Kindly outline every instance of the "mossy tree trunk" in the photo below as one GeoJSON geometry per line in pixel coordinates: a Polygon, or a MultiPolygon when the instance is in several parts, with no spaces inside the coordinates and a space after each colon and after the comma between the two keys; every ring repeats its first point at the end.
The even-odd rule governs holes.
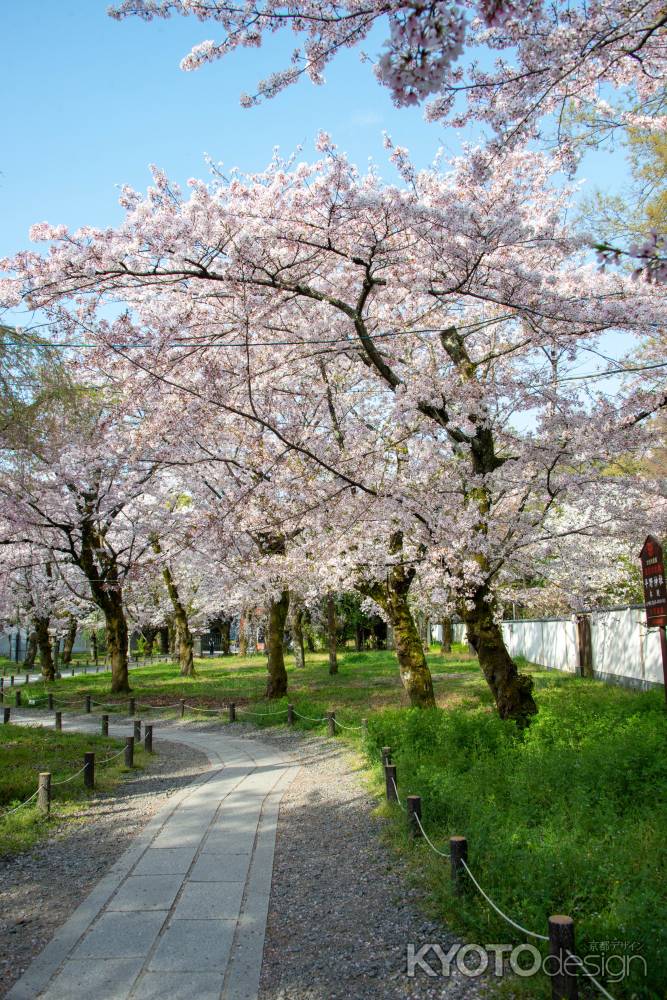
{"type": "Polygon", "coordinates": [[[24,657],[23,665],[28,672],[34,668],[37,651],[37,638],[34,626],[30,628],[28,635],[25,658],[24,657]]]}
{"type": "MultiPolygon", "coordinates": [[[[408,594],[415,575],[414,567],[394,564],[383,581],[370,584],[359,583],[356,589],[366,596],[372,597],[384,611],[393,629],[394,646],[398,661],[401,679],[412,706],[422,708],[435,708],[435,700],[432,679],[425,656],[421,637],[408,603],[408,594]]],[[[402,551],[403,543],[401,532],[396,532],[391,539],[391,551],[395,556],[402,551]]]]}
{"type": "Polygon", "coordinates": [[[52,652],[51,640],[49,634],[49,624],[50,620],[48,616],[34,616],[33,623],[37,647],[39,651],[40,663],[42,676],[45,681],[50,682],[55,681],[55,669],[52,652]]]}
{"type": "Polygon", "coordinates": [[[531,717],[537,713],[537,707],[533,697],[533,680],[528,676],[520,674],[505,645],[502,629],[495,619],[495,607],[486,587],[481,586],[472,594],[470,604],[461,605],[461,616],[465,622],[469,640],[477,655],[486,680],[493,694],[500,718],[514,720],[520,728],[527,726],[531,717]]]}
{"type": "MultiPolygon", "coordinates": [[[[185,676],[194,676],[195,672],[193,651],[194,645],[194,638],[189,627],[187,609],[180,595],[177,584],[169,565],[166,561],[162,567],[162,574],[166,589],[173,608],[173,613],[178,649],[180,675],[185,676]]],[[[158,537],[152,537],[152,548],[156,555],[161,556],[162,550],[158,537]]]]}
{"type": "Polygon", "coordinates": [[[232,618],[222,618],[220,621],[221,647],[221,652],[223,656],[230,656],[231,638],[231,632],[232,618]]]}
{"type": "Polygon", "coordinates": [[[453,634],[452,621],[450,617],[445,617],[441,623],[442,636],[441,643],[441,652],[443,655],[451,652],[452,646],[453,634]]]}
{"type": "Polygon", "coordinates": [[[71,614],[68,620],[68,625],[63,648],[62,661],[64,665],[68,665],[72,662],[73,647],[75,642],[78,624],[77,619],[71,614]]]}
{"type": "Polygon", "coordinates": [[[330,675],[338,674],[337,647],[337,629],[335,599],[333,593],[328,592],[326,601],[327,613],[327,638],[328,660],[328,670],[330,675]]]}
{"type": "Polygon", "coordinates": [[[284,634],[289,606],[289,590],[283,590],[278,599],[272,599],[269,605],[269,610],[267,628],[267,651],[268,657],[267,664],[268,676],[266,692],[266,697],[273,699],[281,698],[286,694],[288,682],[284,659],[284,634]]]}
{"type": "Polygon", "coordinates": [[[292,635],[292,642],[296,669],[304,669],[305,665],[304,633],[303,628],[304,609],[300,599],[292,595],[290,599],[291,606],[290,615],[290,624],[292,635]]]}

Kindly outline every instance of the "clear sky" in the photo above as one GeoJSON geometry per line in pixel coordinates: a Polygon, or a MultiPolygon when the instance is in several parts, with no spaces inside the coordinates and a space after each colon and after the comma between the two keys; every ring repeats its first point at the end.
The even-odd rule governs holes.
{"type": "MultiPolygon", "coordinates": [[[[265,166],[277,144],[286,155],[301,143],[308,158],[314,157],[313,141],[320,128],[331,133],[335,142],[363,167],[370,156],[378,162],[385,177],[393,179],[382,144],[382,130],[410,149],[418,166],[429,164],[440,145],[456,153],[462,133],[423,122],[420,109],[394,109],[387,90],[376,83],[370,66],[360,63],[358,50],[342,54],[327,71],[327,86],[315,88],[307,79],[260,107],[244,111],[239,104],[239,93],[253,90],[257,80],[286,65],[295,40],[291,34],[280,35],[258,50],[245,50],[190,74],[180,70],[179,61],[196,41],[219,36],[218,26],[184,18],[146,23],[134,18],[119,23],[106,16],[107,0],[0,0],[0,63],[4,80],[2,151],[0,155],[0,256],[27,247],[29,226],[36,221],[104,226],[120,220],[116,186],[126,183],[143,190],[150,181],[147,165],[155,162],[177,181],[207,174],[203,154],[250,171],[265,166]]],[[[607,152],[589,159],[583,173],[600,185],[617,186],[624,173],[622,154],[612,158],[607,152]]],[[[379,50],[383,34],[366,44],[371,55],[379,50]]]]}

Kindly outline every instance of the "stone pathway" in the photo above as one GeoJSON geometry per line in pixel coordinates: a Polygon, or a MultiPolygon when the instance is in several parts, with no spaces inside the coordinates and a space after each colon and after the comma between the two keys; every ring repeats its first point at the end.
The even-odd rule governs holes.
{"type": "MultiPolygon", "coordinates": [[[[6,997],[11,1000],[151,1000],[167,996],[172,1000],[255,1000],[258,990],[271,884],[276,827],[281,796],[298,771],[290,755],[255,741],[246,741],[219,733],[190,731],[179,726],[173,737],[206,753],[212,765],[202,779],[173,796],[59,931],[6,997]]],[[[92,724],[73,719],[64,728],[95,731],[92,724]]],[[[110,735],[126,735],[128,726],[120,724],[111,728],[110,735]]],[[[155,743],[169,734],[156,730],[155,743]]]]}

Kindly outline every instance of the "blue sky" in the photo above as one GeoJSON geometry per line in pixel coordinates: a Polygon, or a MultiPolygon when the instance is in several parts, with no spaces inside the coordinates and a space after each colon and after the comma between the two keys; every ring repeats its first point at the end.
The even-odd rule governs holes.
{"type": "MultiPolygon", "coordinates": [[[[108,225],[120,220],[116,187],[126,182],[142,190],[150,181],[147,165],[154,161],[178,182],[206,174],[204,154],[250,171],[266,165],[276,144],[287,154],[302,143],[306,157],[314,156],[312,142],[322,128],[362,167],[372,156],[389,178],[381,131],[388,130],[396,142],[409,147],[418,166],[428,165],[440,145],[456,153],[462,133],[423,122],[420,109],[394,109],[387,90],[375,83],[371,67],[360,63],[357,51],[345,53],[328,69],[326,87],[315,87],[306,80],[258,108],[243,111],[238,100],[241,91],[252,91],[258,79],[287,64],[295,41],[291,34],[273,38],[261,49],[243,51],[191,74],[180,71],[178,62],[194,43],[216,35],[216,25],[183,18],[145,23],[133,18],[119,23],[106,16],[107,0],[7,0],[0,4],[0,63],[5,79],[3,107],[3,148],[0,157],[0,257],[28,246],[28,229],[33,222],[108,225]]],[[[623,156],[603,153],[588,158],[582,174],[605,187],[617,187],[624,175],[623,156]]],[[[366,46],[372,54],[380,48],[382,33],[366,46]]]]}

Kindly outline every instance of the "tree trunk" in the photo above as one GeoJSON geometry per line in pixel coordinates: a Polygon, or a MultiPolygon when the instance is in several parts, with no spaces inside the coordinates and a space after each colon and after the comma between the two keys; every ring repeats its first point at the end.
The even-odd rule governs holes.
{"type": "Polygon", "coordinates": [[[64,665],[68,665],[71,663],[74,643],[76,638],[77,628],[77,620],[72,614],[69,617],[67,632],[65,638],[63,650],[62,661],[64,665]]]}
{"type": "Polygon", "coordinates": [[[239,654],[243,657],[247,656],[248,650],[247,623],[245,615],[242,614],[239,623],[239,654]]]}
{"type": "Polygon", "coordinates": [[[479,587],[472,597],[472,608],[461,605],[461,615],[466,624],[468,637],[479,659],[481,668],[493,694],[499,715],[504,719],[512,719],[522,728],[529,724],[531,716],[537,713],[537,707],[532,695],[533,681],[529,676],[521,675],[506,648],[501,628],[494,619],[494,604],[487,599],[489,595],[487,588],[479,587]]]}
{"type": "Polygon", "coordinates": [[[25,668],[28,672],[34,668],[37,651],[37,636],[34,627],[29,631],[27,641],[26,652],[23,664],[25,668]]]}
{"type": "Polygon", "coordinates": [[[328,654],[329,674],[333,675],[338,673],[336,624],[335,599],[333,594],[330,591],[327,595],[327,640],[328,654]]]}
{"type": "Polygon", "coordinates": [[[98,644],[97,633],[94,628],[91,635],[91,643],[93,659],[95,665],[98,666],[98,644]]]}
{"type": "Polygon", "coordinates": [[[221,651],[223,656],[230,656],[231,630],[231,626],[232,622],[231,618],[221,619],[220,627],[221,641],[221,651]]]}
{"type": "Polygon", "coordinates": [[[144,626],[141,631],[145,641],[144,653],[147,658],[152,658],[154,649],[155,641],[158,634],[158,628],[153,626],[144,626]]]}
{"type": "Polygon", "coordinates": [[[355,627],[355,651],[359,652],[363,651],[364,645],[364,631],[363,627],[359,623],[355,627]]]}
{"type": "MultiPolygon", "coordinates": [[[[356,587],[362,594],[372,597],[383,609],[389,621],[393,644],[397,655],[401,680],[413,707],[426,708],[436,707],[432,681],[419,632],[408,603],[408,593],[415,574],[414,567],[405,568],[402,564],[394,564],[384,581],[371,584],[360,584],[356,587]]],[[[397,531],[391,541],[391,554],[396,555],[402,551],[402,535],[397,531]]]]}
{"type": "Polygon", "coordinates": [[[51,682],[55,680],[55,670],[52,652],[51,642],[48,631],[49,627],[49,618],[42,616],[36,616],[33,621],[36,640],[40,658],[41,671],[44,681],[51,682]]]}
{"type": "Polygon", "coordinates": [[[441,652],[443,655],[451,652],[453,634],[451,617],[447,617],[442,620],[441,625],[442,634],[441,647],[441,652]]]}
{"type": "Polygon", "coordinates": [[[268,672],[268,678],[266,696],[273,699],[283,697],[287,691],[287,676],[284,661],[284,649],[283,640],[285,627],[289,606],[289,591],[283,590],[279,599],[270,601],[267,632],[268,672]]]}
{"type": "MultiPolygon", "coordinates": [[[[195,672],[194,664],[193,649],[194,640],[189,625],[186,606],[181,599],[178,588],[169,564],[165,562],[162,567],[163,580],[174,611],[174,620],[179,658],[180,672],[181,676],[194,676],[195,672]]],[[[152,540],[152,548],[156,555],[162,555],[162,551],[158,537],[154,536],[152,540]]]]}
{"type": "Polygon", "coordinates": [[[295,665],[295,669],[304,669],[305,665],[304,634],[303,631],[303,620],[304,616],[303,607],[298,598],[292,598],[291,607],[291,625],[293,646],[295,665]]]}
{"type": "Polygon", "coordinates": [[[109,599],[104,609],[105,616],[107,649],[111,664],[111,693],[126,693],[130,691],[128,667],[128,630],[122,603],[122,597],[118,591],[110,591],[109,599]]]}

